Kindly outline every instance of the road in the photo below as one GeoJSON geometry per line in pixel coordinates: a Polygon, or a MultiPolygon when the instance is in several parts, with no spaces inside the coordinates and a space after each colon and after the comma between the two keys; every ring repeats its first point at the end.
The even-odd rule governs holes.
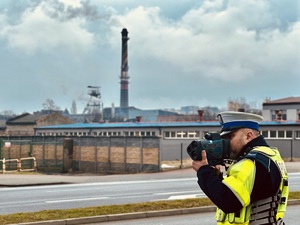
{"type": "MultiPolygon", "coordinates": [[[[201,224],[210,225],[216,225],[215,219],[214,218],[214,214],[216,214],[212,212],[210,213],[192,214],[173,216],[158,217],[143,219],[128,220],[108,222],[104,222],[93,224],[94,225],[149,225],[181,225],[185,224],[192,225],[197,225],[201,224]]],[[[297,206],[288,206],[287,211],[285,217],[285,223],[289,225],[298,225],[299,223],[299,217],[300,205],[295,205],[297,206]]]]}
{"type": "Polygon", "coordinates": [[[196,178],[181,178],[179,179],[147,180],[139,181],[104,182],[100,183],[72,184],[64,185],[60,185],[10,188],[2,188],[0,192],[0,198],[2,203],[0,207],[1,214],[8,214],[20,212],[32,212],[47,209],[63,209],[84,207],[106,205],[142,202],[161,200],[172,198],[173,196],[190,195],[200,195],[204,196],[200,189],[197,187],[196,178]]]}
{"type": "MultiPolygon", "coordinates": [[[[132,180],[123,181],[87,183],[79,184],[57,185],[36,186],[28,187],[0,188],[0,200],[1,198],[0,214],[9,214],[21,212],[35,212],[43,210],[56,209],[65,209],[116,204],[135,203],[171,199],[180,199],[190,197],[205,197],[197,183],[196,177],[179,177],[160,179],[152,179],[146,180],[147,174],[144,180],[135,180],[133,175],[132,180]]],[[[290,191],[300,191],[300,173],[292,173],[289,177],[290,191]]]]}

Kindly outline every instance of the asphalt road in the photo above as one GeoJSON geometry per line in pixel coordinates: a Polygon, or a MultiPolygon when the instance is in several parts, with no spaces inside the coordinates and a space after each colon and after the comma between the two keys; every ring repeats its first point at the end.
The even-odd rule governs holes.
{"type": "MultiPolygon", "coordinates": [[[[86,207],[119,204],[133,203],[175,199],[180,199],[194,197],[205,197],[202,191],[198,186],[196,177],[182,177],[178,175],[179,171],[177,174],[173,173],[167,173],[157,177],[153,177],[149,174],[149,179],[146,179],[148,174],[144,174],[144,179],[139,179],[139,175],[135,178],[133,175],[129,180],[111,181],[98,181],[100,182],[55,185],[32,186],[22,187],[0,188],[0,194],[1,203],[0,210],[0,214],[9,214],[21,212],[35,212],[43,210],[56,209],[65,209],[86,207]],[[168,174],[169,178],[165,176],[168,174]]],[[[291,173],[289,177],[290,191],[300,191],[300,173],[291,173]]],[[[188,172],[184,171],[183,174],[188,172]]]]}
{"type": "Polygon", "coordinates": [[[85,207],[106,205],[132,203],[153,201],[187,197],[190,196],[204,196],[203,192],[197,186],[196,178],[174,178],[172,179],[149,180],[135,181],[106,182],[79,184],[57,185],[36,186],[30,187],[2,188],[0,192],[1,205],[0,208],[0,214],[10,214],[20,212],[32,212],[49,209],[64,209],[85,207]]]}
{"type": "MultiPolygon", "coordinates": [[[[57,175],[33,174],[0,174],[0,196],[1,200],[0,213],[7,214],[14,213],[15,211],[22,212],[41,211],[44,206],[46,210],[53,207],[53,209],[86,207],[86,203],[97,205],[119,203],[145,201],[154,201],[162,199],[171,199],[191,197],[197,195],[201,195],[201,191],[196,182],[195,172],[191,169],[184,169],[158,173],[144,174],[110,175],[106,176],[92,175],[61,174],[57,175]]],[[[200,213],[186,215],[191,212],[188,210],[183,210],[185,215],[177,216],[183,213],[177,213],[176,216],[158,217],[149,218],[144,220],[137,219],[131,221],[127,220],[117,221],[106,223],[98,223],[99,225],[112,224],[158,224],[162,225],[175,224],[199,224],[199,217],[201,215],[200,224],[215,224],[213,217],[214,213],[200,213]]],[[[290,191],[300,191],[300,162],[288,162],[287,165],[289,176],[290,191]]],[[[297,224],[300,205],[296,206],[288,206],[288,210],[286,220],[286,224],[297,224]]],[[[87,222],[86,218],[75,218],[71,220],[77,224],[84,224],[87,222]]],[[[57,224],[56,220],[52,222],[47,221],[47,224],[57,224]]],[[[161,213],[169,215],[168,211],[161,213]]],[[[120,220],[119,216],[110,216],[113,218],[118,217],[120,220]]],[[[61,221],[63,225],[67,221],[61,221]]],[[[95,221],[95,217],[90,219],[95,221]]],[[[120,215],[122,218],[127,216],[120,215]]]]}

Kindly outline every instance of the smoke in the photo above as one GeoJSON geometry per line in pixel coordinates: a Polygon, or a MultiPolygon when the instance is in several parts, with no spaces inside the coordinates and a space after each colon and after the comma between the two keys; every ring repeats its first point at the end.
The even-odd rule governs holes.
{"type": "Polygon", "coordinates": [[[42,7],[45,13],[51,18],[56,19],[62,22],[65,22],[74,19],[79,18],[83,18],[88,21],[109,21],[111,17],[112,12],[109,8],[105,8],[101,9],[97,6],[90,3],[90,1],[83,1],[76,5],[70,4],[65,4],[65,3],[58,0],[50,0],[52,1],[43,2],[42,7]]]}

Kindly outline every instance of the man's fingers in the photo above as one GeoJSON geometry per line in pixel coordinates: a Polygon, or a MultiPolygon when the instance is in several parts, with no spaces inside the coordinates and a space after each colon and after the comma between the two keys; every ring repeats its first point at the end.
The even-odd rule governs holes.
{"type": "Polygon", "coordinates": [[[201,154],[202,156],[202,160],[207,160],[206,155],[206,151],[204,150],[202,150],[201,154]]]}

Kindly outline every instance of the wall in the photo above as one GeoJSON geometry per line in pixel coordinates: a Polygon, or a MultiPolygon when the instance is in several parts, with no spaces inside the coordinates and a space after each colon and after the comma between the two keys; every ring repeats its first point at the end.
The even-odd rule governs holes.
{"type": "Polygon", "coordinates": [[[119,173],[160,172],[160,138],[156,137],[72,137],[68,138],[56,136],[47,136],[15,137],[10,136],[9,138],[0,137],[0,154],[1,158],[22,158],[32,156],[36,158],[38,171],[55,172],[87,172],[104,174],[119,173]],[[11,142],[10,148],[5,147],[5,142],[11,142]]]}
{"type": "Polygon", "coordinates": [[[7,124],[6,127],[5,135],[15,135],[30,136],[34,134],[34,127],[36,127],[37,126],[33,124],[27,125],[13,125],[7,124]]]}

